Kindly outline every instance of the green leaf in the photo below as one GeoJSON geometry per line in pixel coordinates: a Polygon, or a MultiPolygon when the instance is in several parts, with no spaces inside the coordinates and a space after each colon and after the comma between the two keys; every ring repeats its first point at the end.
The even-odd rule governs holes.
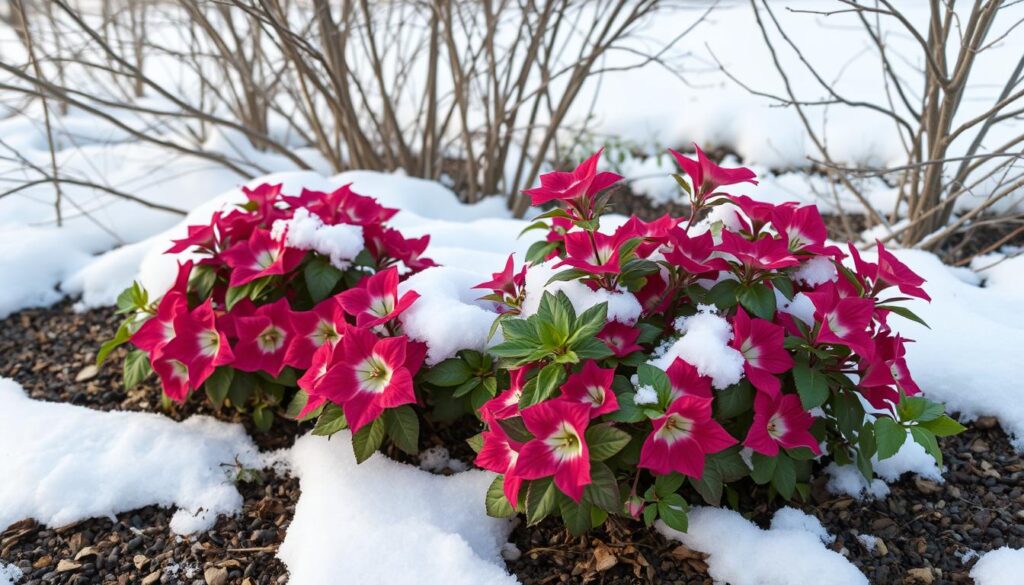
{"type": "Polygon", "coordinates": [[[297,389],[287,406],[284,415],[287,418],[304,422],[320,416],[318,415],[324,410],[324,404],[313,410],[300,419],[299,416],[302,411],[307,405],[310,397],[303,389],[297,389]]]}
{"type": "Polygon", "coordinates": [[[907,437],[907,432],[905,428],[891,418],[885,417],[879,417],[874,423],[878,460],[886,460],[896,454],[904,443],[907,437]]]}
{"type": "Polygon", "coordinates": [[[531,384],[527,384],[524,388],[520,402],[520,407],[523,408],[539,403],[553,395],[559,388],[566,378],[565,367],[559,364],[554,363],[548,365],[541,369],[535,379],[535,383],[531,384]]]}
{"type": "Polygon", "coordinates": [[[560,504],[561,516],[564,524],[573,536],[579,536],[587,532],[592,526],[592,514],[593,506],[584,500],[577,504],[567,497],[562,497],[560,504]]]}
{"type": "Polygon", "coordinates": [[[795,363],[793,369],[794,381],[802,403],[805,410],[809,410],[822,405],[828,400],[830,393],[827,379],[824,374],[817,369],[810,366],[803,359],[798,359],[795,363]]]}
{"type": "Polygon", "coordinates": [[[563,270],[555,274],[545,283],[545,287],[553,283],[558,282],[576,280],[589,275],[586,271],[579,269],[572,268],[570,269],[563,270]]]}
{"type": "Polygon", "coordinates": [[[243,372],[236,371],[231,382],[229,389],[228,397],[234,407],[240,410],[247,404],[252,394],[257,378],[251,374],[243,372]]]}
{"type": "Polygon", "coordinates": [[[266,432],[271,428],[274,418],[273,410],[262,405],[260,405],[253,409],[252,418],[257,429],[261,432],[266,432]]]}
{"type": "Polygon", "coordinates": [[[840,432],[846,439],[851,441],[856,438],[856,433],[861,429],[865,416],[865,412],[863,406],[855,393],[848,391],[840,391],[831,402],[832,409],[840,432]]]}
{"type": "Polygon", "coordinates": [[[549,242],[544,240],[535,241],[529,248],[525,256],[525,261],[531,264],[536,264],[544,261],[549,254],[559,246],[558,242],[549,242]]]}
{"type": "Polygon", "coordinates": [[[614,352],[602,341],[596,337],[594,338],[583,339],[575,341],[572,348],[576,355],[580,360],[587,359],[599,360],[608,358],[613,356],[614,352]]]}
{"type": "Polygon", "coordinates": [[[732,418],[738,416],[751,410],[753,406],[755,392],[752,386],[745,379],[739,383],[731,386],[721,391],[715,393],[715,398],[714,405],[717,410],[717,418],[722,419],[732,418]]]}
{"type": "Polygon", "coordinates": [[[752,467],[750,475],[753,480],[756,484],[761,485],[768,483],[773,477],[777,463],[777,458],[764,455],[757,453],[753,453],[751,458],[752,467]]]}
{"type": "Polygon", "coordinates": [[[796,473],[794,464],[792,459],[787,456],[780,453],[776,459],[775,469],[772,478],[772,484],[780,495],[787,500],[791,499],[794,493],[796,486],[796,473]]]}
{"type": "Polygon", "coordinates": [[[307,264],[304,270],[304,277],[306,286],[315,305],[330,296],[342,277],[343,273],[331,264],[326,258],[316,257],[307,264]]]}
{"type": "Polygon", "coordinates": [[[634,423],[643,421],[647,418],[643,411],[635,404],[635,395],[632,391],[617,395],[619,409],[606,415],[607,419],[615,422],[634,423]]]}
{"type": "Polygon", "coordinates": [[[930,329],[930,326],[922,319],[912,311],[904,306],[881,304],[876,306],[877,309],[884,309],[915,322],[916,322],[930,329]]]}
{"type": "Polygon", "coordinates": [[[424,379],[431,384],[442,387],[453,387],[458,386],[464,383],[472,377],[473,373],[468,364],[462,358],[450,358],[439,363],[427,370],[424,375],[424,379]]]}
{"type": "Polygon", "coordinates": [[[944,405],[934,402],[922,397],[910,397],[904,396],[896,407],[902,421],[917,421],[922,422],[934,420],[938,418],[944,414],[944,405]]]}
{"type": "Polygon", "coordinates": [[[591,483],[584,488],[584,499],[604,510],[614,513],[620,512],[623,506],[618,483],[613,472],[606,464],[598,462],[591,462],[591,483]]]}
{"type": "Polygon", "coordinates": [[[414,455],[418,453],[418,443],[420,427],[419,419],[412,407],[408,405],[403,405],[398,407],[385,410],[383,416],[387,434],[395,445],[403,451],[409,454],[414,455]]]}
{"type": "Polygon", "coordinates": [[[234,376],[234,369],[228,366],[220,366],[207,379],[203,385],[204,389],[209,400],[214,407],[219,409],[228,395],[229,389],[234,376]]]}
{"type": "Polygon", "coordinates": [[[112,351],[126,342],[131,338],[131,327],[132,317],[130,317],[122,322],[115,334],[113,338],[103,343],[100,347],[97,354],[96,363],[97,367],[101,366],[112,351]]]}
{"type": "Polygon", "coordinates": [[[124,363],[123,372],[124,386],[126,390],[132,389],[148,377],[153,371],[150,364],[148,356],[143,350],[134,350],[127,355],[124,363]]]}
{"type": "Polygon", "coordinates": [[[603,461],[609,459],[623,449],[631,439],[629,434],[607,423],[590,426],[585,433],[585,439],[589,450],[591,461],[603,461]]]}
{"type": "Polygon", "coordinates": [[[602,302],[586,310],[576,318],[574,331],[568,341],[570,346],[576,343],[584,340],[591,339],[603,329],[607,320],[607,312],[608,306],[607,302],[602,302]]]}
{"type": "Polygon", "coordinates": [[[543,478],[529,482],[526,498],[526,515],[528,524],[532,525],[537,523],[556,510],[559,492],[553,482],[551,478],[543,478]]]}
{"type": "Polygon", "coordinates": [[[375,453],[381,446],[386,433],[383,417],[379,417],[371,423],[365,425],[356,432],[352,437],[352,444],[357,463],[362,463],[375,453]]]}
{"type": "Polygon", "coordinates": [[[723,487],[723,479],[716,465],[709,464],[704,467],[700,480],[690,477],[689,482],[694,488],[709,505],[716,506],[720,506],[723,487]]]}
{"type": "Polygon", "coordinates": [[[487,491],[485,499],[485,506],[487,514],[492,517],[499,518],[512,518],[515,514],[515,510],[505,497],[504,490],[504,477],[499,475],[491,483],[487,491]]]}
{"type": "Polygon", "coordinates": [[[312,433],[313,435],[324,436],[329,436],[343,429],[347,428],[347,422],[341,407],[332,403],[327,403],[318,418],[312,433]]]}
{"type": "Polygon", "coordinates": [[[910,431],[914,441],[921,445],[933,458],[941,469],[943,462],[943,457],[935,436],[932,432],[925,428],[920,426],[910,427],[910,431]]]}
{"type": "Polygon", "coordinates": [[[740,283],[734,280],[723,280],[708,290],[705,299],[706,303],[711,303],[715,305],[721,310],[729,309],[737,304],[737,296],[740,283]]]}
{"type": "Polygon", "coordinates": [[[656,476],[654,487],[655,495],[659,498],[664,498],[672,494],[676,493],[686,480],[686,476],[674,472],[667,475],[662,475],[656,476]]]}
{"type": "Polygon", "coordinates": [[[962,432],[967,429],[957,421],[946,415],[943,415],[936,419],[919,423],[919,426],[926,429],[937,437],[943,437],[955,435],[962,432]]]}
{"type": "Polygon", "coordinates": [[[657,505],[658,515],[669,527],[680,532],[686,532],[688,528],[687,502],[678,494],[671,494],[659,500],[657,505]]]}
{"type": "Polygon", "coordinates": [[[774,292],[771,288],[763,284],[756,284],[749,287],[742,287],[737,290],[737,298],[744,308],[751,313],[758,317],[769,320],[773,319],[776,311],[776,300],[774,292]]]}

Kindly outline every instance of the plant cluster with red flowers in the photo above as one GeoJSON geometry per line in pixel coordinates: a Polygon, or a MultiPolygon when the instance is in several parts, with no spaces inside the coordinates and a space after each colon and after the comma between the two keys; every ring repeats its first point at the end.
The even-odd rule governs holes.
{"type": "Polygon", "coordinates": [[[527,262],[553,268],[537,310],[525,312],[531,271],[515,273],[512,261],[484,287],[493,291],[487,298],[498,304],[502,342],[490,349],[509,382],[478,411],[486,430],[472,441],[478,450],[476,464],[499,474],[487,496],[488,512],[499,517],[523,512],[530,523],[557,514],[574,533],[599,525],[610,514],[626,515],[685,531],[689,498],[738,506],[751,483],[785,499],[807,498],[812,465],[823,457],[842,465],[854,463],[868,480],[873,477],[872,460],[892,457],[909,437],[941,461],[936,439],[963,430],[940,405],[923,398],[906,366],[905,340],[889,327],[892,317],[918,318],[900,303],[912,297],[928,300],[920,278],[879,243],[877,262],[866,262],[851,244],[852,265],[842,250],[826,242],[826,227],[815,206],[773,205],[726,193],[723,188],[755,179],[750,169],[722,169],[698,150],[696,160],[671,152],[687,177],[675,176],[689,198],[690,216],[645,222],[633,216],[613,230],[600,230],[608,205],[605,190],[621,177],[597,170],[599,152],[572,171],[542,175],[540,187],[527,191],[536,205],[557,201],[564,203],[541,215],[531,228],[548,229],[548,236],[530,249],[527,262]],[[610,321],[607,302],[577,311],[579,293],[558,288],[567,283],[592,294],[631,295],[640,307],[636,316],[610,321]]]}
{"type": "Polygon", "coordinates": [[[386,223],[398,210],[383,207],[375,199],[354,193],[348,185],[329,193],[305,190],[295,196],[284,194],[280,185],[262,185],[254,189],[243,189],[247,202],[227,212],[216,212],[207,224],[188,226],[187,237],[175,241],[168,254],[190,253],[192,259],[179,263],[177,279],[171,289],[155,302],[137,282],[118,297],[119,311],[128,315],[114,338],[102,346],[97,359],[101,363],[114,348],[129,341],[135,348],[125,359],[125,386],[131,388],[155,372],[168,399],[182,403],[193,392],[202,390],[215,408],[227,403],[240,411],[250,411],[258,428],[269,429],[275,413],[286,409],[298,418],[318,417],[317,432],[327,435],[347,425],[358,435],[371,439],[373,452],[387,433],[399,447],[414,451],[418,433],[418,418],[409,405],[416,402],[412,381],[423,362],[426,347],[403,336],[397,317],[418,298],[414,291],[399,295],[400,268],[405,276],[434,264],[421,256],[430,238],[407,239],[386,223]]]}

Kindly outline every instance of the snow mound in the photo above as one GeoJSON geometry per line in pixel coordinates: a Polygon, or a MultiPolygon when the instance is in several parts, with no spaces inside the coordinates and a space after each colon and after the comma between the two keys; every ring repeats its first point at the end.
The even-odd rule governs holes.
{"type": "Polygon", "coordinates": [[[13,585],[19,581],[23,576],[23,572],[17,567],[13,565],[6,565],[0,562],[0,585],[13,585]]]}
{"type": "Polygon", "coordinates": [[[482,501],[494,474],[473,470],[450,476],[440,476],[376,455],[358,466],[354,459],[349,431],[341,431],[330,439],[310,435],[299,439],[291,450],[278,455],[299,479],[302,494],[296,506],[295,515],[278,554],[288,568],[292,585],[319,585],[325,583],[416,583],[420,585],[486,585],[513,584],[517,581],[506,572],[501,553],[512,526],[508,521],[487,517],[482,501]]]}
{"type": "Polygon", "coordinates": [[[684,534],[669,528],[659,520],[656,528],[665,536],[679,541],[689,548],[708,554],[709,575],[717,582],[733,585],[867,585],[868,581],[860,571],[840,554],[826,548],[824,543],[833,539],[816,519],[794,509],[784,508],[777,511],[768,530],[761,529],[734,511],[716,508],[698,507],[690,511],[688,532],[684,534]]]}
{"type": "Polygon", "coordinates": [[[629,325],[635,324],[641,314],[642,308],[639,302],[633,294],[626,291],[614,292],[602,289],[594,291],[580,281],[559,281],[546,284],[554,275],[568,268],[554,269],[555,259],[547,262],[530,267],[527,272],[525,285],[526,291],[522,312],[525,318],[538,312],[544,291],[553,294],[563,292],[572,304],[577,315],[596,305],[607,303],[607,321],[615,321],[629,325]]]}
{"type": "Polygon", "coordinates": [[[153,504],[179,508],[172,519],[170,528],[181,535],[209,529],[220,514],[234,514],[242,507],[242,497],[230,479],[236,462],[247,467],[263,467],[256,449],[241,425],[224,424],[208,417],[196,416],[179,423],[158,414],[96,411],[74,405],[31,400],[13,380],[0,378],[0,469],[7,470],[0,478],[0,532],[21,519],[32,518],[49,526],[58,527],[92,517],[107,516],[153,504]]]}
{"type": "Polygon", "coordinates": [[[710,377],[715,388],[723,389],[740,381],[743,375],[744,359],[741,353],[728,345],[733,336],[732,328],[728,321],[715,313],[713,307],[701,306],[697,314],[678,320],[677,327],[683,335],[660,355],[649,363],[666,371],[678,356],[696,367],[700,374],[710,377]]]}
{"type": "MultiPolygon", "coordinates": [[[[471,288],[490,277],[476,273],[450,267],[432,267],[412,276],[400,285],[400,294],[413,290],[421,295],[400,317],[404,332],[412,339],[424,342],[428,345],[427,364],[432,365],[455,355],[458,350],[469,349],[483,351],[487,346],[490,329],[498,314],[488,308],[492,303],[475,300],[488,292],[471,288]]],[[[500,342],[501,334],[498,330],[491,342],[500,342]]]]}
{"type": "Polygon", "coordinates": [[[1015,585],[1019,583],[1024,572],[1024,549],[1013,549],[1009,547],[1003,547],[983,554],[969,573],[976,585],[1015,585]]]}

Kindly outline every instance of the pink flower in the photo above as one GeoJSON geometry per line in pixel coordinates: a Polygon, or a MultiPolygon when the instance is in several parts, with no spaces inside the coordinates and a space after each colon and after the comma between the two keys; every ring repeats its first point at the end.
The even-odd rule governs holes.
{"type": "Polygon", "coordinates": [[[758,393],[755,398],[753,422],[743,444],[758,453],[770,456],[777,456],[780,446],[789,449],[805,447],[810,449],[819,456],[821,452],[818,442],[809,430],[813,422],[813,416],[804,410],[799,397],[795,394],[777,395],[758,393]]]}
{"type": "Polygon", "coordinates": [[[506,498],[513,508],[517,507],[520,489],[523,481],[522,477],[518,476],[516,468],[522,444],[511,440],[501,427],[497,420],[485,417],[488,429],[482,433],[483,445],[475,459],[475,463],[478,467],[504,475],[503,489],[506,498]]]}
{"type": "Polygon", "coordinates": [[[483,404],[480,409],[482,417],[503,420],[520,415],[519,406],[523,387],[526,382],[526,374],[532,369],[528,366],[510,371],[510,387],[483,404]]]}
{"type": "Polygon", "coordinates": [[[666,261],[681,268],[691,274],[701,274],[729,269],[728,263],[723,258],[711,257],[715,250],[714,238],[710,232],[705,232],[695,236],[691,236],[681,229],[672,231],[669,248],[664,254],[666,261]]]}
{"type": "Polygon", "coordinates": [[[205,225],[191,225],[187,226],[187,237],[180,239],[172,240],[173,245],[163,253],[167,254],[176,254],[195,247],[208,250],[213,250],[218,242],[217,233],[215,227],[219,224],[222,213],[221,211],[215,211],[212,216],[209,224],[205,225]]]}
{"type": "Polygon", "coordinates": [[[324,301],[309,311],[292,313],[292,328],[294,332],[294,341],[289,345],[285,358],[285,364],[300,369],[309,369],[314,352],[326,343],[333,345],[339,341],[348,326],[341,306],[335,297],[324,301]]]}
{"type": "Polygon", "coordinates": [[[875,408],[884,408],[886,400],[896,402],[899,398],[898,391],[887,392],[883,391],[889,387],[896,387],[910,397],[921,393],[920,388],[912,378],[905,359],[905,339],[897,335],[887,335],[876,339],[872,351],[864,356],[862,362],[864,367],[859,384],[865,395],[875,408]]]}
{"type": "Polygon", "coordinates": [[[663,416],[652,420],[653,430],[642,446],[638,467],[648,469],[659,476],[676,472],[698,479],[702,476],[706,455],[716,453],[736,444],[736,440],[718,423],[712,419],[712,397],[683,396],[674,400],[663,416]]]}
{"type": "Polygon", "coordinates": [[[777,396],[780,392],[781,383],[775,375],[788,371],[793,367],[794,361],[784,346],[785,332],[784,328],[769,321],[758,318],[752,319],[740,306],[733,321],[734,337],[730,344],[742,354],[745,360],[744,369],[745,374],[755,388],[762,392],[777,396]]]}
{"type": "Polygon", "coordinates": [[[399,278],[397,268],[391,267],[361,281],[357,287],[343,292],[338,297],[342,306],[347,313],[355,317],[357,325],[361,327],[374,327],[394,319],[408,308],[419,296],[415,291],[408,291],[399,298],[398,293],[398,284],[399,278]]]}
{"type": "Polygon", "coordinates": [[[525,427],[536,437],[523,445],[516,463],[516,473],[525,479],[537,479],[552,476],[557,487],[576,502],[580,501],[585,486],[591,483],[589,453],[584,437],[590,418],[590,409],[588,405],[563,399],[556,399],[539,403],[523,410],[522,416],[525,427]]]}
{"type": "Polygon", "coordinates": [[[173,322],[175,336],[164,347],[162,355],[170,360],[176,360],[185,366],[189,383],[192,389],[198,388],[213,372],[219,366],[231,363],[234,357],[225,334],[217,329],[211,301],[208,300],[190,312],[181,313],[173,322]]]}
{"type": "Polygon", "coordinates": [[[541,186],[536,188],[524,190],[524,194],[530,195],[532,205],[540,205],[555,200],[570,200],[582,197],[589,197],[619,181],[623,177],[611,172],[597,172],[597,165],[603,150],[602,149],[581,163],[573,172],[565,172],[557,171],[540,175],[541,186]]]}
{"type": "Polygon", "coordinates": [[[283,197],[293,208],[306,207],[311,213],[315,213],[325,224],[330,225],[341,223],[366,226],[385,222],[396,214],[398,210],[383,207],[375,199],[354,193],[351,188],[351,184],[347,184],[330,193],[326,193],[304,189],[298,197],[283,197]]]}
{"type": "Polygon", "coordinates": [[[874,309],[874,300],[856,297],[841,297],[838,288],[832,283],[825,283],[812,292],[805,293],[815,307],[815,319],[822,323],[815,339],[816,344],[842,345],[850,348],[859,355],[868,355],[871,351],[872,337],[869,329],[874,309]]]}
{"type": "Polygon", "coordinates": [[[517,275],[514,271],[514,265],[513,254],[510,254],[502,271],[492,273],[492,279],[476,285],[472,288],[492,291],[497,295],[504,297],[515,297],[524,285],[527,271],[527,267],[525,264],[517,275]]]}
{"type": "Polygon", "coordinates": [[[640,334],[639,328],[627,325],[617,321],[610,321],[604,327],[596,336],[600,340],[605,343],[615,356],[620,358],[625,357],[634,352],[643,349],[636,342],[640,334]]]}
{"type": "Polygon", "coordinates": [[[623,243],[636,235],[626,226],[621,226],[613,236],[598,232],[575,231],[567,233],[564,238],[566,257],[554,267],[570,266],[594,275],[605,274],[616,274],[620,272],[619,250],[623,243]]]}
{"type": "Polygon", "coordinates": [[[789,250],[787,242],[783,239],[771,237],[761,237],[754,241],[750,241],[738,234],[731,231],[722,231],[722,241],[716,249],[721,253],[731,257],[744,266],[763,271],[777,270],[783,268],[800,265],[800,260],[789,250]]]}
{"type": "Polygon", "coordinates": [[[745,195],[729,195],[728,198],[741,209],[746,218],[750,220],[749,230],[752,235],[759,234],[762,228],[772,220],[773,213],[778,208],[782,207],[793,208],[796,204],[792,202],[787,202],[777,206],[770,203],[755,200],[745,195]]]}
{"type": "Polygon", "coordinates": [[[283,242],[275,241],[267,230],[257,229],[251,235],[248,240],[235,244],[222,254],[223,259],[232,269],[229,286],[234,287],[240,286],[259,278],[272,275],[282,275],[296,268],[301,262],[307,252],[300,250],[286,247],[283,242]]]}
{"type": "Polygon", "coordinates": [[[879,240],[877,244],[878,257],[876,286],[880,290],[888,286],[895,285],[902,292],[907,295],[929,301],[931,300],[929,296],[921,287],[925,282],[925,280],[896,258],[893,254],[886,250],[879,240]]]}
{"type": "Polygon", "coordinates": [[[176,402],[183,403],[194,386],[189,381],[188,366],[182,361],[164,356],[159,356],[151,360],[152,366],[159,378],[164,394],[176,402]]]}
{"type": "Polygon", "coordinates": [[[285,365],[285,358],[295,337],[292,321],[293,314],[287,300],[283,298],[271,304],[260,306],[252,316],[238,318],[235,323],[236,333],[239,340],[234,347],[235,358],[233,364],[236,369],[249,372],[263,371],[274,377],[279,376],[285,365]]]}
{"type": "Polygon", "coordinates": [[[789,250],[795,253],[806,253],[832,256],[838,258],[842,258],[842,253],[836,246],[826,246],[827,230],[816,205],[808,205],[803,207],[783,206],[776,206],[772,213],[772,223],[778,232],[786,236],[789,250]]]}
{"type": "Polygon", "coordinates": [[[671,387],[671,396],[673,400],[683,396],[691,396],[712,399],[712,387],[710,378],[701,375],[695,367],[681,358],[677,357],[666,371],[671,387]]]}
{"type": "Polygon", "coordinates": [[[618,410],[617,396],[611,388],[615,373],[615,368],[606,369],[600,368],[594,360],[588,360],[580,371],[570,375],[561,388],[563,398],[570,401],[586,404],[591,408],[591,418],[595,418],[604,414],[618,410]]]}
{"type": "Polygon", "coordinates": [[[174,321],[179,315],[188,312],[187,291],[187,282],[194,263],[190,260],[184,263],[179,263],[179,270],[175,285],[161,299],[158,305],[156,314],[144,323],[131,338],[132,344],[150,354],[151,358],[155,357],[163,347],[175,336],[174,321]]]}
{"type": "Polygon", "coordinates": [[[723,168],[708,159],[702,150],[695,144],[697,160],[693,160],[671,149],[669,151],[679,165],[690,178],[696,196],[700,199],[712,194],[720,187],[745,182],[757,185],[754,172],[747,168],[723,168]]]}
{"type": "Polygon", "coordinates": [[[327,402],[327,396],[320,392],[320,387],[330,367],[334,362],[336,350],[336,344],[330,343],[324,343],[313,352],[308,369],[297,381],[298,386],[304,390],[308,396],[307,402],[297,417],[300,420],[327,402]]]}
{"type": "Polygon", "coordinates": [[[318,391],[334,403],[341,405],[350,428],[355,432],[378,417],[386,409],[416,402],[411,373],[407,367],[407,340],[405,336],[380,339],[367,328],[350,328],[342,339],[340,360],[335,349],[335,362],[324,375],[318,386],[318,391]]]}

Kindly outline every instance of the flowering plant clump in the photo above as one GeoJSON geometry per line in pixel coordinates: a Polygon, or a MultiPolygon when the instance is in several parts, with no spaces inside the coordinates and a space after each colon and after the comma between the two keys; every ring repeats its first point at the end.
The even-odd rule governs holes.
{"type": "MultiPolygon", "coordinates": [[[[901,303],[911,297],[928,300],[922,280],[879,243],[877,262],[867,262],[851,244],[849,266],[844,251],[826,241],[826,228],[815,206],[771,205],[722,190],[739,182],[757,183],[749,169],[725,169],[713,163],[698,148],[696,160],[671,152],[687,177],[675,176],[689,198],[691,216],[643,222],[634,216],[607,231],[608,188],[621,177],[597,170],[600,151],[571,172],[543,175],[540,187],[527,191],[535,204],[562,201],[530,227],[548,229],[548,236],[529,249],[528,266],[516,274],[512,260],[484,287],[498,308],[502,342],[491,348],[502,383],[478,411],[486,430],[473,440],[477,465],[498,473],[485,502],[490,514],[504,517],[522,511],[531,523],[556,514],[576,533],[601,524],[610,513],[641,518],[649,525],[659,518],[671,527],[686,530],[687,497],[738,506],[742,481],[765,487],[771,497],[807,498],[813,462],[826,458],[841,465],[855,464],[867,479],[873,478],[872,460],[892,457],[909,436],[942,462],[936,439],[963,430],[939,405],[922,397],[905,363],[905,340],[889,327],[892,317],[919,319],[901,303]]],[[[437,365],[452,370],[461,357],[437,365]]]]}
{"type": "Polygon", "coordinates": [[[423,361],[426,347],[403,336],[397,317],[417,299],[416,292],[399,293],[400,270],[409,275],[434,264],[421,256],[430,238],[408,239],[385,224],[397,211],[344,187],[329,193],[305,190],[295,197],[283,193],[280,185],[263,185],[243,191],[248,201],[227,212],[214,213],[208,224],[189,226],[186,237],[175,241],[167,253],[189,252],[192,259],[179,263],[177,278],[167,294],[154,301],[137,282],[123,292],[117,302],[120,312],[128,315],[114,338],[102,346],[97,359],[101,363],[116,346],[129,342],[137,348],[128,354],[124,368],[125,385],[130,388],[155,372],[168,399],[182,403],[192,392],[202,389],[215,408],[227,403],[240,411],[250,411],[258,428],[268,429],[279,406],[288,405],[287,411],[296,418],[318,417],[316,433],[329,434],[347,426],[367,443],[367,456],[380,445],[385,433],[402,449],[415,451],[419,420],[409,405],[416,402],[412,382],[423,361]]]}

